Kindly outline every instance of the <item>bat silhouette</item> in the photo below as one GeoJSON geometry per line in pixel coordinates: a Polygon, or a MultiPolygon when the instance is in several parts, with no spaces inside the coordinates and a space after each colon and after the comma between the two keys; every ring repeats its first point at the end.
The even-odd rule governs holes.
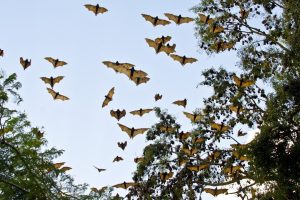
{"type": "Polygon", "coordinates": [[[51,88],[53,89],[53,88],[55,84],[60,82],[64,77],[65,76],[61,76],[55,77],[55,78],[51,76],[52,77],[46,78],[48,77],[41,77],[41,80],[45,82],[46,84],[50,84],[51,88]]]}
{"type": "Polygon", "coordinates": [[[207,16],[203,14],[199,13],[198,15],[199,17],[199,21],[205,24],[213,24],[214,23],[214,19],[210,18],[210,15],[207,16]]]}
{"type": "Polygon", "coordinates": [[[164,26],[170,24],[170,23],[169,21],[158,18],[158,16],[154,17],[151,16],[146,14],[141,14],[144,18],[145,20],[150,22],[150,24],[151,22],[153,26],[162,25],[164,26]]]}
{"type": "Polygon", "coordinates": [[[228,167],[224,169],[224,173],[231,174],[235,173],[236,172],[241,170],[241,166],[231,166],[229,167],[228,167]]]}
{"type": "Polygon", "coordinates": [[[67,64],[65,61],[60,61],[59,59],[55,59],[51,57],[45,57],[46,60],[50,62],[53,66],[55,68],[61,66],[63,66],[67,64]]]}
{"type": "Polygon", "coordinates": [[[194,123],[198,122],[202,119],[203,119],[204,116],[200,114],[194,114],[186,112],[183,112],[186,117],[188,118],[194,123]]]}
{"type": "Polygon", "coordinates": [[[122,110],[122,111],[118,109],[116,111],[112,110],[111,109],[110,114],[113,118],[114,116],[118,121],[127,114],[126,113],[125,109],[122,110]]]}
{"type": "Polygon", "coordinates": [[[178,135],[179,136],[177,136],[179,140],[184,140],[188,138],[191,134],[190,132],[185,132],[181,131],[178,135]]]}
{"type": "Polygon", "coordinates": [[[113,160],[113,162],[118,162],[125,159],[121,158],[123,157],[116,156],[113,160]]]}
{"type": "Polygon", "coordinates": [[[217,130],[218,131],[222,132],[226,131],[230,129],[230,127],[225,125],[222,123],[221,124],[215,123],[211,123],[211,126],[212,128],[217,130]]]}
{"type": "Polygon", "coordinates": [[[233,79],[237,86],[240,87],[248,87],[254,84],[255,84],[255,82],[250,80],[245,80],[240,78],[235,75],[233,75],[233,79]]]}
{"type": "Polygon", "coordinates": [[[236,112],[238,114],[241,112],[243,112],[243,108],[241,106],[237,106],[231,105],[230,107],[229,105],[229,109],[233,112],[236,112]]]}
{"type": "Polygon", "coordinates": [[[176,44],[170,45],[171,44],[164,45],[163,42],[160,42],[158,43],[148,38],[145,38],[145,39],[149,46],[150,47],[154,48],[154,49],[156,53],[157,54],[161,52],[165,52],[168,55],[175,52],[176,44]]]}
{"type": "Polygon", "coordinates": [[[112,68],[116,72],[122,73],[120,71],[125,68],[126,69],[132,69],[130,68],[134,67],[134,65],[130,63],[119,63],[118,61],[114,62],[108,61],[103,61],[102,63],[108,67],[108,68],[112,68]]]}
{"type": "Polygon", "coordinates": [[[187,148],[182,148],[181,150],[186,154],[189,156],[191,156],[197,153],[198,151],[198,149],[194,148],[189,148],[191,149],[187,148]]]}
{"type": "Polygon", "coordinates": [[[99,6],[99,4],[95,5],[88,4],[84,5],[87,9],[95,14],[95,16],[99,14],[100,13],[104,13],[108,11],[106,8],[102,7],[99,6]]]}
{"type": "Polygon", "coordinates": [[[118,144],[118,148],[119,146],[123,151],[125,149],[127,145],[127,141],[123,142],[119,142],[116,144],[118,144]]]}
{"type": "Polygon", "coordinates": [[[165,13],[164,15],[170,20],[173,21],[178,25],[184,23],[188,23],[194,21],[194,19],[189,17],[183,17],[180,15],[177,16],[173,14],[169,13],[165,13]]]}
{"type": "Polygon", "coordinates": [[[163,173],[159,173],[159,175],[162,181],[165,181],[171,178],[172,178],[173,174],[173,172],[168,172],[170,173],[164,172],[163,173]]]}
{"type": "Polygon", "coordinates": [[[65,96],[60,94],[60,93],[53,90],[49,88],[47,88],[48,91],[52,96],[54,100],[58,100],[58,99],[63,101],[68,100],[69,100],[69,98],[65,96]]]}
{"type": "Polygon", "coordinates": [[[165,44],[171,40],[171,36],[162,36],[157,38],[153,41],[158,44],[160,43],[165,44]]]}
{"type": "Polygon", "coordinates": [[[206,169],[210,166],[206,164],[202,164],[204,165],[190,166],[189,166],[186,168],[192,171],[196,171],[196,172],[200,171],[204,169],[206,169]]]}
{"type": "Polygon", "coordinates": [[[219,26],[215,24],[210,27],[210,31],[214,33],[219,33],[224,31],[224,28],[221,26],[219,26]]]}
{"type": "Polygon", "coordinates": [[[106,169],[99,168],[95,166],[93,167],[96,168],[99,173],[103,171],[106,171],[106,169]]]}
{"type": "Polygon", "coordinates": [[[136,157],[135,159],[134,157],[134,162],[137,163],[142,162],[144,159],[144,157],[136,157]]]}
{"type": "Polygon", "coordinates": [[[193,58],[184,56],[180,56],[175,54],[172,54],[169,56],[173,58],[173,60],[178,61],[181,65],[185,66],[184,65],[188,63],[192,63],[198,61],[196,58],[193,58]]]}
{"type": "Polygon", "coordinates": [[[26,59],[24,61],[23,57],[20,57],[20,64],[23,66],[24,70],[30,66],[31,64],[31,58],[30,60],[26,59]]]}
{"type": "Polygon", "coordinates": [[[135,110],[130,112],[132,115],[137,115],[142,116],[147,113],[151,112],[153,109],[144,109],[140,108],[139,110],[135,110]]]}
{"type": "Polygon", "coordinates": [[[102,104],[102,108],[106,106],[106,104],[107,106],[109,102],[112,101],[113,98],[112,98],[114,94],[114,88],[115,87],[111,88],[107,95],[105,95],[105,98],[102,104]]]}
{"type": "Polygon", "coordinates": [[[221,51],[225,51],[224,50],[233,48],[234,44],[235,43],[231,42],[229,43],[220,41],[215,43],[211,46],[211,49],[216,51],[217,53],[221,51]]]}
{"type": "Polygon", "coordinates": [[[207,193],[209,193],[213,195],[214,196],[218,196],[219,194],[223,194],[227,192],[229,190],[227,189],[217,189],[217,186],[215,189],[209,188],[204,188],[204,191],[207,193]]]}
{"type": "Polygon", "coordinates": [[[242,130],[240,129],[237,134],[239,136],[243,136],[247,135],[247,132],[240,131],[242,130]]]}
{"type": "Polygon", "coordinates": [[[161,96],[158,92],[157,95],[156,93],[154,97],[155,101],[161,100],[159,99],[162,99],[162,94],[161,96]]]}
{"type": "Polygon", "coordinates": [[[4,50],[0,49],[0,56],[3,57],[4,55],[4,50]]]}
{"type": "Polygon", "coordinates": [[[126,127],[126,126],[119,123],[118,124],[122,131],[126,132],[131,139],[137,135],[140,134],[142,134],[150,128],[143,128],[135,129],[134,127],[130,128],[126,127]]]}
{"type": "Polygon", "coordinates": [[[173,102],[173,104],[175,104],[179,106],[183,106],[185,108],[187,104],[187,99],[183,99],[185,100],[178,100],[173,102]]]}
{"type": "Polygon", "coordinates": [[[122,183],[111,186],[113,187],[126,189],[132,186],[135,186],[137,184],[133,182],[125,182],[125,181],[122,183]]]}
{"type": "Polygon", "coordinates": [[[170,132],[175,132],[177,129],[178,128],[167,126],[160,126],[159,129],[161,132],[172,133],[170,132]]]}

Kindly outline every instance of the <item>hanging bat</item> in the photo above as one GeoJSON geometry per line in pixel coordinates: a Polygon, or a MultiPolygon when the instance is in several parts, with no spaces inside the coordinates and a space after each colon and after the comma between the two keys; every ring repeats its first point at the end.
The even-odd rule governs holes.
{"type": "Polygon", "coordinates": [[[216,131],[224,132],[230,129],[230,127],[225,125],[222,123],[221,124],[215,123],[211,123],[211,126],[212,128],[218,130],[216,131]]]}
{"type": "Polygon", "coordinates": [[[53,66],[55,68],[61,66],[63,66],[67,64],[65,61],[60,61],[59,59],[55,59],[51,57],[45,57],[46,60],[50,62],[53,66]]]}
{"type": "Polygon", "coordinates": [[[135,186],[137,184],[134,182],[125,182],[125,181],[122,183],[111,186],[113,187],[126,189],[132,186],[135,186]]]}
{"type": "Polygon", "coordinates": [[[4,55],[4,50],[0,49],[0,56],[3,57],[4,55]]]}
{"type": "Polygon", "coordinates": [[[186,154],[189,156],[191,156],[197,153],[198,151],[198,149],[194,148],[188,149],[190,148],[182,148],[181,150],[186,154]]]}
{"type": "Polygon", "coordinates": [[[136,157],[135,159],[134,157],[134,162],[137,163],[142,162],[144,159],[144,157],[136,157]]]}
{"type": "Polygon", "coordinates": [[[170,24],[170,23],[169,21],[158,18],[158,16],[154,17],[151,16],[146,14],[141,14],[144,18],[147,22],[148,21],[154,25],[152,26],[162,25],[164,26],[170,24]]]}
{"type": "Polygon", "coordinates": [[[45,82],[46,84],[50,84],[51,88],[53,89],[53,88],[55,84],[60,82],[64,77],[65,76],[61,76],[55,77],[55,78],[51,76],[52,77],[46,78],[48,77],[41,77],[41,80],[45,82]]]}
{"type": "Polygon", "coordinates": [[[123,157],[116,156],[113,160],[113,162],[118,162],[125,159],[121,158],[123,157]]]}
{"type": "Polygon", "coordinates": [[[139,110],[136,110],[129,112],[133,115],[138,115],[142,117],[143,115],[152,111],[154,109],[144,109],[140,108],[139,110]]]}
{"type": "Polygon", "coordinates": [[[171,178],[172,178],[173,174],[173,172],[168,172],[170,173],[164,172],[163,173],[159,173],[159,175],[162,181],[165,181],[171,178]]]}
{"type": "Polygon", "coordinates": [[[187,104],[187,99],[183,99],[185,100],[178,100],[173,102],[173,104],[175,104],[179,106],[183,106],[185,108],[187,104]]]}
{"type": "Polygon", "coordinates": [[[202,119],[203,119],[204,116],[200,114],[194,114],[186,112],[183,112],[186,117],[188,118],[194,123],[198,122],[202,119]]]}
{"type": "Polygon", "coordinates": [[[103,171],[106,171],[106,169],[99,168],[95,166],[93,167],[96,168],[99,173],[103,171]]]}
{"type": "Polygon", "coordinates": [[[233,79],[237,86],[240,87],[248,87],[253,85],[254,83],[255,85],[255,82],[250,80],[245,80],[240,78],[235,75],[233,75],[233,79]]]}
{"type": "Polygon", "coordinates": [[[165,52],[168,55],[175,52],[176,44],[170,45],[171,44],[164,45],[163,42],[160,42],[158,43],[150,39],[146,38],[145,39],[149,46],[150,47],[154,48],[154,49],[156,53],[157,54],[161,52],[165,52]]]}
{"type": "Polygon", "coordinates": [[[214,19],[210,18],[210,15],[206,16],[203,14],[199,13],[198,15],[199,17],[199,21],[205,24],[213,24],[214,23],[214,19]]]}
{"type": "Polygon", "coordinates": [[[171,36],[162,36],[157,38],[153,41],[158,44],[160,43],[165,44],[171,40],[171,36]]]}
{"type": "Polygon", "coordinates": [[[167,126],[160,126],[159,129],[161,132],[172,133],[170,132],[175,132],[177,129],[178,128],[167,126]]]}
{"type": "Polygon", "coordinates": [[[206,164],[202,164],[204,165],[190,166],[189,166],[186,168],[192,171],[196,171],[196,172],[200,171],[204,169],[206,169],[210,166],[206,164]]]}
{"type": "Polygon", "coordinates": [[[213,195],[214,196],[218,196],[219,194],[223,194],[227,192],[229,190],[227,189],[217,189],[217,186],[215,189],[209,188],[204,188],[204,191],[207,193],[209,193],[213,195]]]}
{"type": "Polygon", "coordinates": [[[177,54],[172,54],[169,56],[173,58],[173,60],[177,61],[183,66],[188,63],[193,63],[197,61],[199,61],[195,58],[190,57],[175,55],[177,54]]]}
{"type": "Polygon", "coordinates": [[[118,148],[119,146],[123,151],[125,149],[127,145],[127,141],[123,142],[124,143],[120,142],[116,143],[118,144],[118,148]]]}
{"type": "Polygon", "coordinates": [[[68,100],[69,100],[69,98],[65,96],[60,94],[59,92],[55,92],[55,91],[49,88],[47,88],[48,92],[52,95],[53,99],[56,100],[58,99],[63,101],[68,100]]]}
{"type": "Polygon", "coordinates": [[[114,72],[121,73],[120,70],[121,72],[123,68],[128,69],[132,69],[130,68],[134,67],[134,65],[130,63],[119,63],[118,61],[114,62],[108,61],[103,61],[102,63],[108,67],[108,68],[112,68],[114,70],[116,71],[114,72]]]}
{"type": "Polygon", "coordinates": [[[84,5],[87,9],[95,14],[95,16],[99,14],[100,12],[101,14],[107,12],[108,10],[106,8],[102,7],[99,6],[99,4],[95,5],[88,4],[84,5]]]}
{"type": "Polygon", "coordinates": [[[214,25],[210,27],[210,31],[214,33],[219,33],[224,31],[224,28],[221,26],[219,26],[215,24],[214,25]]]}
{"type": "Polygon", "coordinates": [[[185,132],[181,131],[178,135],[177,138],[180,140],[184,140],[188,138],[191,134],[190,132],[185,132]]]}
{"type": "Polygon", "coordinates": [[[178,25],[182,24],[183,23],[188,23],[194,21],[194,19],[189,17],[183,17],[180,15],[177,16],[173,14],[169,13],[164,13],[164,14],[169,20],[173,21],[178,25]]]}
{"type": "Polygon", "coordinates": [[[211,46],[211,49],[215,50],[217,53],[221,51],[225,51],[224,50],[233,48],[234,44],[235,43],[231,42],[229,43],[220,41],[215,43],[211,46]]]}
{"type": "Polygon", "coordinates": [[[107,106],[109,102],[112,101],[113,98],[112,98],[114,94],[114,88],[115,87],[111,88],[107,95],[105,95],[105,98],[102,104],[102,108],[106,106],[106,104],[107,106]]]}
{"type": "Polygon", "coordinates": [[[206,158],[210,161],[216,160],[214,159],[218,158],[221,154],[221,152],[219,151],[214,151],[214,152],[206,158]]]}
{"type": "Polygon", "coordinates": [[[143,83],[147,83],[150,79],[149,77],[133,77],[129,80],[132,80],[137,86],[143,83]]]}
{"type": "Polygon", "coordinates": [[[20,57],[20,64],[23,66],[24,70],[30,66],[31,64],[31,58],[30,60],[26,59],[24,61],[23,57],[20,57]]]}
{"type": "Polygon", "coordinates": [[[154,97],[155,101],[161,100],[159,99],[162,99],[162,94],[161,96],[158,92],[157,95],[156,93],[154,97]]]}
{"type": "Polygon", "coordinates": [[[132,140],[136,135],[141,134],[142,134],[150,128],[143,128],[135,129],[134,127],[130,128],[127,127],[119,123],[118,124],[122,131],[126,132],[132,140]]]}
{"type": "Polygon", "coordinates": [[[224,173],[228,174],[232,174],[238,172],[236,171],[241,171],[241,166],[232,166],[228,167],[224,169],[224,173]]]}
{"type": "Polygon", "coordinates": [[[112,110],[111,109],[110,114],[113,118],[114,116],[118,121],[127,114],[126,113],[125,109],[122,110],[122,111],[118,109],[116,111],[112,110]]]}

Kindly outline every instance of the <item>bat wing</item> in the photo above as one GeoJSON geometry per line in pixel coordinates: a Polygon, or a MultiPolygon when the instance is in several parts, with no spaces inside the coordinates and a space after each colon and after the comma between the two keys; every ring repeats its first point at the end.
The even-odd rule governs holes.
{"type": "Polygon", "coordinates": [[[65,77],[63,76],[58,76],[54,78],[53,81],[54,85],[56,83],[58,83],[65,77]]]}
{"type": "Polygon", "coordinates": [[[208,188],[204,188],[204,191],[213,195],[214,196],[216,196],[220,194],[226,193],[228,189],[216,189],[208,188]]]}
{"type": "Polygon", "coordinates": [[[153,41],[158,44],[159,43],[165,44],[166,43],[170,41],[171,40],[171,36],[164,36],[157,38],[153,41]]]}
{"type": "Polygon", "coordinates": [[[162,99],[162,95],[156,94],[155,93],[154,99],[155,97],[155,101],[157,101],[161,99],[162,99]]]}
{"type": "Polygon", "coordinates": [[[60,163],[55,163],[53,164],[54,168],[58,169],[62,167],[65,163],[66,162],[58,162],[60,163]]]}
{"type": "Polygon", "coordinates": [[[208,167],[208,165],[207,164],[196,166],[190,166],[186,168],[192,171],[200,171],[204,169],[207,169],[208,167]]]}
{"type": "Polygon", "coordinates": [[[144,159],[144,157],[136,157],[135,159],[134,157],[134,162],[137,163],[142,162],[144,159]]]}
{"type": "Polygon", "coordinates": [[[164,26],[169,24],[172,22],[166,21],[168,20],[158,19],[156,23],[156,25],[163,25],[164,26]]]}
{"type": "Polygon", "coordinates": [[[122,143],[120,142],[116,143],[118,144],[118,148],[119,146],[123,151],[125,149],[127,145],[127,141],[126,141],[122,143]]]}
{"type": "Polygon", "coordinates": [[[58,60],[58,61],[54,67],[56,67],[63,66],[67,64],[67,62],[58,60]]]}
{"type": "Polygon", "coordinates": [[[224,28],[221,26],[214,25],[210,27],[210,31],[214,33],[219,33],[224,31],[224,28]]]}
{"type": "Polygon", "coordinates": [[[211,126],[212,128],[222,132],[225,131],[229,130],[230,127],[228,126],[223,125],[222,127],[222,124],[212,123],[211,122],[211,126]]]}
{"type": "Polygon", "coordinates": [[[213,24],[214,22],[214,20],[203,14],[200,13],[198,14],[200,22],[207,24],[213,24]]]}
{"type": "Polygon", "coordinates": [[[112,62],[108,61],[103,61],[102,63],[108,67],[109,68],[111,68],[117,72],[119,72],[119,66],[112,62]]]}
{"type": "Polygon", "coordinates": [[[69,100],[69,98],[65,96],[60,94],[57,92],[56,92],[53,90],[49,88],[47,88],[48,91],[52,96],[54,100],[59,99],[63,101],[68,100],[69,100]]]}
{"type": "Polygon", "coordinates": [[[238,106],[231,105],[230,107],[229,105],[229,109],[232,111],[237,113],[238,114],[243,111],[243,108],[242,108],[238,106]]]}
{"type": "Polygon", "coordinates": [[[116,156],[113,161],[113,162],[117,162],[121,160],[123,160],[123,158],[118,156],[116,156]]]}
{"type": "Polygon", "coordinates": [[[107,105],[108,105],[109,102],[112,101],[112,98],[114,94],[114,88],[115,87],[111,88],[107,95],[106,95],[104,100],[102,106],[103,107],[107,105]]]}
{"type": "Polygon", "coordinates": [[[71,167],[66,166],[61,168],[58,170],[65,172],[72,169],[71,167]]]}
{"type": "Polygon", "coordinates": [[[137,184],[133,182],[129,183],[131,182],[126,183],[128,182],[125,182],[111,186],[113,187],[126,189],[132,186],[135,186],[137,184]]]}
{"type": "Polygon", "coordinates": [[[129,112],[133,115],[139,115],[140,117],[140,110],[136,110],[129,112]]]}
{"type": "Polygon", "coordinates": [[[51,79],[46,77],[41,77],[41,80],[45,82],[43,83],[50,84],[51,84],[51,79]]]}
{"type": "Polygon", "coordinates": [[[97,169],[99,173],[106,170],[106,169],[99,168],[95,166],[93,167],[97,169]]]}
{"type": "Polygon", "coordinates": [[[241,86],[242,87],[248,87],[254,84],[255,84],[255,82],[250,80],[246,80],[245,82],[244,80],[241,86]]]}
{"type": "Polygon", "coordinates": [[[194,139],[194,143],[201,143],[205,141],[205,138],[198,137],[194,139]]]}
{"type": "Polygon", "coordinates": [[[180,24],[184,23],[188,23],[194,21],[194,19],[189,17],[182,17],[179,23],[180,24]]]}
{"type": "Polygon", "coordinates": [[[165,16],[170,20],[175,22],[176,24],[178,20],[178,16],[175,15],[170,13],[164,13],[165,16]]]}
{"type": "Polygon", "coordinates": [[[175,52],[176,44],[171,45],[173,46],[168,45],[170,46],[165,45],[161,45],[163,46],[159,49],[159,52],[164,52],[168,55],[175,52]]]}
{"type": "Polygon", "coordinates": [[[173,104],[177,104],[175,105],[186,107],[186,101],[184,100],[176,100],[178,101],[174,101],[173,104]]]}
{"type": "Polygon", "coordinates": [[[171,54],[170,57],[174,59],[173,60],[177,61],[181,63],[182,63],[183,58],[180,56],[175,54],[171,54]]]}
{"type": "Polygon", "coordinates": [[[48,92],[51,94],[54,99],[55,99],[55,97],[57,93],[53,90],[49,88],[47,88],[48,92]]]}
{"type": "Polygon", "coordinates": [[[126,132],[131,138],[131,129],[126,126],[119,123],[118,124],[122,131],[126,132]]]}
{"type": "Polygon", "coordinates": [[[173,174],[173,172],[168,172],[170,173],[160,173],[160,178],[164,181],[168,180],[168,179],[172,178],[173,174]]]}
{"type": "Polygon", "coordinates": [[[239,78],[235,75],[233,75],[233,79],[236,84],[236,85],[240,86],[241,85],[241,81],[240,78],[239,78]]]}
{"type": "Polygon", "coordinates": [[[160,43],[157,43],[154,41],[150,39],[146,38],[145,39],[146,41],[149,46],[150,47],[154,48],[155,50],[158,48],[158,44],[160,43]]]}
{"type": "Polygon", "coordinates": [[[48,61],[54,66],[55,64],[55,59],[54,59],[51,57],[45,57],[44,59],[48,61]]]}
{"type": "Polygon", "coordinates": [[[131,80],[135,82],[136,85],[143,84],[141,83],[146,83],[151,79],[148,77],[133,77],[131,80]]]}
{"type": "Polygon", "coordinates": [[[185,63],[193,63],[199,61],[195,58],[186,58],[185,61],[185,63]]]}
{"type": "Polygon", "coordinates": [[[231,174],[241,170],[241,166],[231,166],[229,167],[228,167],[224,169],[224,173],[231,174]]]}
{"type": "Polygon", "coordinates": [[[59,99],[63,101],[68,100],[70,99],[66,96],[62,95],[59,94],[56,98],[57,99],[59,99]]]}
{"type": "Polygon", "coordinates": [[[142,134],[150,128],[138,128],[140,129],[135,129],[133,134],[132,137],[132,138],[139,134],[142,134]]]}
{"type": "Polygon", "coordinates": [[[89,4],[85,4],[87,5],[84,5],[88,10],[92,12],[96,15],[100,13],[103,13],[108,11],[106,8],[102,7],[98,7],[98,8],[97,10],[97,6],[89,4]]]}
{"type": "Polygon", "coordinates": [[[144,18],[147,22],[148,21],[154,25],[155,21],[154,17],[151,16],[146,14],[141,14],[144,18]]]}

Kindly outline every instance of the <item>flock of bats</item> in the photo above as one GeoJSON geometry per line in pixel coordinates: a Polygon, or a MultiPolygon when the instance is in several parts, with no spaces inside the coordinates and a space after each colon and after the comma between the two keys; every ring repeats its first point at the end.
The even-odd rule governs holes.
{"type": "MultiPolygon", "coordinates": [[[[198,59],[194,58],[174,54],[176,45],[167,43],[171,40],[171,36],[164,36],[153,39],[145,38],[147,44],[155,50],[156,54],[163,52],[165,53],[183,66],[188,63],[194,63],[198,59]]],[[[130,63],[124,63],[107,61],[103,61],[103,64],[107,67],[113,69],[116,73],[120,73],[125,75],[137,85],[143,83],[147,83],[150,79],[147,73],[141,70],[135,69],[134,65],[130,63]]],[[[169,13],[164,14],[169,20],[162,19],[157,16],[153,17],[146,14],[142,14],[143,18],[154,26],[162,25],[164,26],[170,24],[172,20],[178,25],[194,21],[194,19],[189,17],[184,17],[180,15],[176,15],[169,13]]],[[[53,77],[41,77],[41,79],[45,84],[49,84],[51,88],[46,89],[50,93],[54,100],[69,100],[69,98],[53,90],[54,85],[60,82],[65,76],[61,76],[53,77]]],[[[215,19],[214,19],[199,13],[199,21],[204,24],[209,26],[209,30],[214,33],[219,33],[225,30],[223,27],[215,25],[215,19]]],[[[122,131],[126,133],[131,139],[138,135],[146,132],[149,128],[130,128],[122,124],[118,123],[118,125],[122,131]]],[[[99,4],[96,5],[86,4],[85,7],[96,15],[104,13],[108,11],[108,9],[99,6],[99,4]]],[[[218,52],[232,47],[235,44],[218,41],[211,48],[218,52]]],[[[250,80],[244,80],[236,76],[233,76],[233,80],[238,87],[247,87],[252,85],[255,83],[250,80]]],[[[108,92],[102,104],[102,108],[106,106],[113,100],[114,90],[116,88],[112,87],[108,92]]],[[[185,116],[195,123],[201,120],[204,114],[194,114],[186,112],[182,112],[185,116]]],[[[44,58],[51,63],[54,68],[63,66],[67,64],[67,62],[49,57],[44,58]]],[[[111,110],[110,115],[119,121],[123,117],[126,115],[126,110],[111,110]]],[[[226,193],[228,189],[220,189],[204,188],[204,191],[215,196],[219,194],[226,193]]],[[[137,115],[141,117],[146,114],[154,110],[152,109],[140,109],[129,112],[133,115],[137,115]]],[[[222,132],[231,128],[223,124],[211,123],[212,128],[222,132]]],[[[134,182],[124,182],[119,184],[113,185],[113,187],[126,189],[137,184],[134,182]]],[[[31,59],[24,59],[20,56],[20,63],[25,71],[31,64],[31,59]]],[[[160,173],[160,177],[164,182],[173,176],[173,172],[160,173]]],[[[197,171],[208,168],[208,165],[186,167],[190,170],[197,171]]],[[[62,167],[65,162],[53,164],[55,168],[66,171],[72,168],[69,167],[62,167]]],[[[174,101],[173,104],[180,106],[186,107],[187,103],[187,99],[174,101]]],[[[198,149],[192,149],[184,148],[181,150],[188,155],[192,155],[196,153],[198,149]]],[[[175,132],[174,128],[170,127],[160,127],[160,131],[165,132],[175,132]]],[[[180,139],[185,139],[191,136],[189,132],[181,132],[179,135],[180,139]]],[[[230,110],[237,113],[242,112],[242,108],[235,106],[230,106],[230,110]]],[[[240,165],[225,169],[229,173],[239,170],[240,165]]],[[[118,142],[117,145],[124,151],[127,145],[127,141],[124,142],[118,142]]],[[[105,187],[98,189],[92,186],[91,190],[95,192],[99,192],[107,187],[105,187]]],[[[155,94],[154,99],[157,101],[163,98],[161,94],[155,94]]],[[[124,159],[117,155],[113,160],[113,162],[118,162],[124,159]]],[[[245,11],[241,11],[241,18],[247,17],[248,13],[245,11]]],[[[142,161],[144,157],[138,157],[133,160],[137,163],[142,161]]],[[[204,138],[195,138],[195,142],[203,142],[204,138]]],[[[100,172],[107,170],[94,166],[98,172],[100,172]]],[[[4,57],[4,50],[0,49],[0,56],[4,57]]],[[[211,159],[220,156],[215,154],[210,155],[211,159]]],[[[181,165],[187,162],[185,159],[178,164],[181,165]]],[[[242,157],[236,154],[240,159],[244,159],[242,157]]],[[[244,135],[240,131],[239,136],[244,135]]]]}

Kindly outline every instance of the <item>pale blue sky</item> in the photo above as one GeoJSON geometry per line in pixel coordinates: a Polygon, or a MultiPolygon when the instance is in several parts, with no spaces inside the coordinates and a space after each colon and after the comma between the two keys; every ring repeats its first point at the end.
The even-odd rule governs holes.
{"type": "Polygon", "coordinates": [[[111,117],[109,113],[110,109],[126,109],[127,113],[126,117],[119,120],[122,124],[139,128],[143,127],[148,128],[158,121],[153,112],[140,118],[129,114],[129,111],[157,106],[168,109],[182,123],[184,132],[193,128],[181,111],[191,112],[202,105],[202,99],[209,96],[211,89],[195,86],[202,80],[201,71],[212,66],[232,67],[236,59],[230,54],[225,54],[209,57],[203,53],[199,53],[195,36],[193,23],[178,26],[173,23],[164,27],[154,27],[140,15],[143,13],[166,18],[163,14],[167,12],[192,17],[196,15],[188,10],[199,1],[165,0],[116,0],[102,1],[46,0],[42,1],[34,0],[10,0],[1,2],[0,11],[0,23],[1,29],[0,46],[5,52],[5,56],[0,59],[0,67],[8,74],[16,72],[23,86],[20,92],[24,101],[18,108],[26,112],[35,126],[44,126],[49,145],[66,150],[64,154],[58,161],[64,161],[73,168],[69,173],[73,175],[78,183],[86,182],[95,188],[131,180],[132,173],[135,168],[134,158],[142,155],[142,150],[145,145],[145,137],[140,135],[132,140],[118,127],[116,119],[111,117]],[[182,66],[163,53],[157,54],[145,42],[146,37],[152,39],[163,35],[168,35],[172,36],[171,44],[176,43],[176,54],[197,58],[198,62],[182,66]],[[116,73],[102,64],[105,60],[134,63],[136,67],[148,73],[150,80],[147,84],[137,86],[125,76],[116,73]],[[40,76],[59,76],[66,76],[54,89],[69,97],[70,101],[54,101],[46,89],[46,85],[40,80],[40,76]],[[87,10],[83,5],[97,3],[107,8],[108,12],[96,16],[87,10]],[[114,99],[106,108],[100,108],[104,97],[113,85],[115,89],[114,99]],[[54,69],[49,62],[43,59],[48,56],[69,62],[66,66],[54,69]],[[20,56],[32,59],[32,65],[24,71],[19,62],[20,56]],[[186,109],[176,106],[171,102],[185,98],[189,99],[186,109]],[[124,152],[117,146],[117,142],[128,140],[128,145],[124,152]],[[159,92],[163,95],[163,100],[154,102],[154,94],[159,92]],[[125,159],[118,163],[112,163],[113,158],[118,155],[125,159]],[[92,166],[109,169],[99,174],[92,166]]]}

